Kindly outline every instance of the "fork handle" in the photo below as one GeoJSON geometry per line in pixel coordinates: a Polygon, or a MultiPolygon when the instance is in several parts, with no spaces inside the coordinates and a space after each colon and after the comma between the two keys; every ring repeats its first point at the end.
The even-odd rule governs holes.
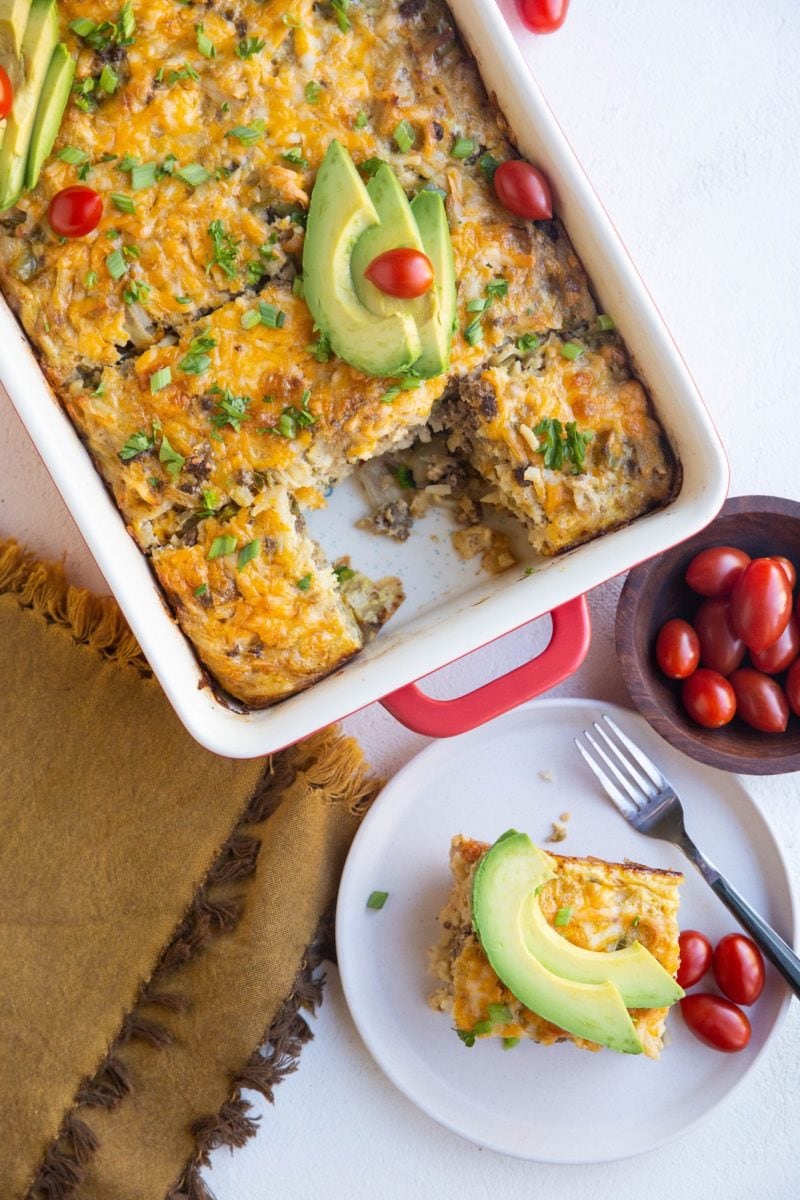
{"type": "Polygon", "coordinates": [[[765,921],[721,874],[717,873],[717,878],[709,881],[712,889],[753,938],[764,954],[783,976],[796,996],[800,997],[800,958],[770,925],[765,921]]]}

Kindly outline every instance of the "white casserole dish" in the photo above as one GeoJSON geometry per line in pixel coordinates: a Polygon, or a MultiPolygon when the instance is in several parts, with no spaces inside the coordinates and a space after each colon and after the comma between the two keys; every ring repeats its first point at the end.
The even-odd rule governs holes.
{"type": "Polygon", "coordinates": [[[216,699],[190,646],[167,609],[146,560],[127,533],[123,521],[73,427],[54,398],[14,317],[4,302],[0,303],[0,378],[179,717],[198,741],[224,756],[247,757],[269,753],[376,700],[417,731],[442,736],[464,731],[555,684],[578,665],[588,649],[589,627],[583,592],[699,531],[716,515],[727,493],[728,467],[718,436],[692,380],[651,299],[531,75],[496,5],[485,0],[451,0],[451,9],[477,61],[484,83],[503,111],[522,153],[541,167],[550,178],[556,208],[585,267],[602,310],[612,314],[683,468],[682,491],[668,507],[556,559],[538,559],[518,531],[515,541],[523,565],[536,565],[535,575],[513,569],[499,576],[484,576],[451,553],[444,523],[438,543],[429,536],[437,518],[422,523],[403,547],[355,530],[352,521],[365,510],[354,480],[346,481],[310,524],[329,556],[346,553],[369,575],[400,574],[409,597],[385,630],[356,659],[308,690],[262,712],[236,712],[216,699]],[[447,702],[431,701],[410,683],[550,610],[555,615],[552,644],[538,659],[468,696],[447,702]]]}

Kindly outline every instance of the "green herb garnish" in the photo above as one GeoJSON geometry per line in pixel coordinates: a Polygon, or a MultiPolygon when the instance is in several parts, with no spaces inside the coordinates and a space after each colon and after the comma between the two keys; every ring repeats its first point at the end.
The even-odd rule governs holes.
{"type": "Polygon", "coordinates": [[[251,401],[250,397],[243,395],[236,396],[232,391],[215,386],[210,391],[219,397],[216,402],[216,411],[212,414],[211,422],[216,429],[220,429],[226,425],[230,425],[237,433],[240,429],[241,424],[247,417],[247,411],[251,401]]]}
{"type": "Polygon", "coordinates": [[[171,480],[174,482],[185,464],[185,458],[172,447],[167,439],[166,435],[162,435],[162,439],[159,451],[159,461],[164,465],[171,480]]]}
{"type": "Polygon", "coordinates": [[[297,146],[293,146],[282,153],[282,158],[293,165],[298,166],[303,169],[309,168],[309,161],[304,157],[301,149],[297,146]]]}
{"type": "Polygon", "coordinates": [[[334,11],[337,23],[341,32],[346,33],[352,28],[351,23],[346,15],[349,7],[349,0],[331,0],[331,6],[334,11]]]}
{"type": "Polygon", "coordinates": [[[195,188],[201,185],[211,178],[210,173],[200,164],[195,162],[188,165],[175,172],[175,176],[193,188],[195,188]]]}
{"type": "Polygon", "coordinates": [[[540,340],[538,336],[534,334],[523,334],[517,339],[516,344],[517,348],[524,353],[533,351],[539,346],[540,340]]]}
{"type": "Polygon", "coordinates": [[[597,326],[600,331],[611,331],[617,329],[613,318],[606,314],[600,314],[597,318],[597,326]]]}
{"type": "Polygon", "coordinates": [[[238,126],[233,128],[227,132],[226,136],[234,138],[239,141],[244,145],[249,146],[256,144],[264,134],[265,130],[265,122],[260,119],[254,121],[251,126],[238,126]]]}
{"type": "Polygon", "coordinates": [[[110,254],[106,256],[105,262],[110,275],[113,279],[117,280],[123,277],[127,270],[127,265],[122,251],[117,247],[110,254]]]}
{"type": "Polygon", "coordinates": [[[309,80],[305,86],[304,93],[306,101],[311,104],[317,104],[320,98],[322,89],[320,84],[314,80],[309,80]]]}
{"type": "Polygon", "coordinates": [[[258,304],[258,310],[261,323],[270,328],[281,328],[285,325],[286,313],[273,305],[259,299],[258,304]]]}
{"type": "Polygon", "coordinates": [[[103,67],[98,80],[99,88],[108,95],[113,95],[119,85],[119,78],[113,69],[107,63],[103,67]]]}
{"type": "Polygon", "coordinates": [[[416,137],[415,130],[408,120],[402,119],[396,127],[393,134],[393,139],[401,153],[407,153],[414,144],[416,137]]]}
{"type": "Polygon", "coordinates": [[[230,535],[222,535],[214,538],[208,552],[207,558],[210,560],[230,554],[236,549],[237,542],[235,537],[230,535]]]}
{"type": "Polygon", "coordinates": [[[172,382],[171,368],[166,366],[153,373],[150,378],[150,393],[154,394],[161,390],[172,382]]]}
{"type": "Polygon", "coordinates": [[[237,570],[241,571],[250,561],[259,556],[260,552],[261,544],[259,540],[255,539],[244,546],[239,552],[237,563],[237,570]]]}
{"type": "Polygon", "coordinates": [[[564,927],[569,923],[572,915],[572,909],[567,907],[568,908],[559,908],[554,919],[554,925],[558,927],[564,927]]]}
{"type": "Polygon", "coordinates": [[[389,895],[389,893],[385,891],[373,891],[368,898],[366,907],[377,910],[382,909],[389,895]]]}
{"type": "Polygon", "coordinates": [[[557,470],[562,468],[566,459],[572,463],[572,474],[578,474],[584,468],[586,446],[593,436],[592,431],[579,432],[575,422],[567,422],[566,430],[559,419],[551,418],[543,418],[535,428],[534,432],[541,442],[538,452],[543,454],[545,467],[557,470]]]}
{"type": "Polygon", "coordinates": [[[184,373],[192,375],[200,375],[206,372],[211,364],[211,359],[206,352],[217,345],[216,339],[209,335],[207,330],[200,330],[190,343],[185,356],[179,361],[178,366],[184,373]]]}
{"type": "Polygon", "coordinates": [[[411,469],[408,465],[402,464],[395,468],[392,473],[394,478],[401,489],[407,490],[416,489],[416,485],[413,473],[411,469]]]}
{"type": "Polygon", "coordinates": [[[301,579],[296,581],[296,586],[299,590],[304,592],[308,591],[311,585],[312,577],[311,573],[304,575],[301,579]]]}
{"type": "Polygon", "coordinates": [[[493,182],[495,172],[500,164],[494,156],[489,153],[484,153],[478,161],[478,165],[489,183],[493,182]]]}
{"type": "Polygon", "coordinates": [[[367,114],[364,110],[360,110],[354,120],[354,127],[356,130],[360,130],[366,127],[368,123],[368,118],[367,114]]]}
{"type": "Polygon", "coordinates": [[[197,597],[201,597],[207,594],[208,588],[207,584],[200,584],[194,591],[194,595],[197,597]]]}
{"type": "Polygon", "coordinates": [[[196,25],[196,42],[198,51],[205,57],[209,59],[216,57],[216,48],[210,38],[205,34],[203,22],[196,25]]]}
{"type": "Polygon", "coordinates": [[[153,161],[145,164],[136,164],[131,169],[131,174],[130,183],[132,190],[137,191],[154,185],[156,181],[156,165],[153,161]]]}
{"type": "Polygon", "coordinates": [[[140,430],[127,439],[118,453],[118,457],[123,461],[129,461],[141,454],[153,449],[155,444],[154,436],[142,430],[140,430]]]}
{"type": "Polygon", "coordinates": [[[451,150],[451,157],[458,159],[465,159],[470,157],[476,152],[478,145],[475,139],[462,137],[455,137],[451,150]]]}
{"type": "Polygon", "coordinates": [[[351,579],[355,576],[355,571],[345,563],[341,563],[333,566],[333,570],[339,584],[351,579]]]}
{"type": "Polygon", "coordinates": [[[111,193],[110,198],[116,209],[122,213],[131,214],[135,213],[136,207],[134,200],[130,197],[126,195],[118,193],[111,193]]]}
{"type": "Polygon", "coordinates": [[[569,360],[573,361],[580,357],[584,352],[584,348],[576,343],[569,341],[562,344],[560,351],[562,357],[569,360]]]}
{"type": "Polygon", "coordinates": [[[98,277],[95,271],[92,270],[87,272],[84,278],[84,286],[87,291],[91,291],[96,285],[98,281],[98,277]]]}
{"type": "Polygon", "coordinates": [[[487,283],[486,290],[487,296],[492,299],[505,297],[508,293],[509,285],[507,280],[501,277],[499,277],[487,283]]]}
{"type": "Polygon", "coordinates": [[[358,166],[359,171],[363,172],[368,178],[373,177],[379,168],[385,162],[381,158],[372,156],[358,166]]]}
{"type": "Polygon", "coordinates": [[[70,145],[67,145],[60,150],[56,156],[60,160],[71,165],[80,165],[88,160],[88,153],[70,145]]]}
{"type": "Polygon", "coordinates": [[[521,1039],[518,1037],[504,1037],[502,1040],[502,1047],[504,1051],[512,1049],[519,1045],[521,1039]]]}
{"type": "Polygon", "coordinates": [[[320,333],[316,341],[305,346],[305,349],[316,361],[321,363],[329,361],[332,352],[329,340],[325,334],[320,333]]]}
{"type": "Polygon", "coordinates": [[[258,53],[265,48],[266,44],[265,40],[255,37],[247,37],[240,41],[235,50],[235,55],[241,59],[246,59],[258,53]]]}
{"type": "Polygon", "coordinates": [[[123,298],[126,304],[141,303],[145,303],[152,289],[145,281],[136,279],[131,279],[123,293],[123,298]]]}
{"type": "Polygon", "coordinates": [[[210,271],[213,266],[217,265],[229,279],[235,278],[236,272],[234,264],[238,254],[239,242],[224,230],[221,221],[215,220],[208,225],[208,232],[213,248],[213,257],[206,265],[206,272],[210,271]]]}

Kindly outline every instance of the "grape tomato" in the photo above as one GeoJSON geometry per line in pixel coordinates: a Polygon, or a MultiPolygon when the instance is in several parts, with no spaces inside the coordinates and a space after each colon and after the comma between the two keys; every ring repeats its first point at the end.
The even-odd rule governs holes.
{"type": "Polygon", "coordinates": [[[749,556],[743,551],[737,548],[728,546],[717,546],[708,548],[698,553],[689,564],[685,577],[687,583],[692,590],[706,597],[722,597],[730,595],[737,580],[751,561],[749,556]]]}
{"type": "Polygon", "coordinates": [[[494,175],[494,187],[498,200],[507,211],[527,219],[536,221],[552,218],[552,201],[549,183],[543,174],[531,164],[521,159],[511,159],[498,165],[494,175]]]}
{"type": "Polygon", "coordinates": [[[751,1038],[751,1026],[746,1014],[729,1000],[709,993],[694,993],[680,1000],[681,1011],[685,1022],[694,1035],[708,1046],[723,1052],[738,1052],[745,1048],[751,1038]]]}
{"type": "Polygon", "coordinates": [[[796,659],[790,668],[787,675],[784,686],[785,693],[790,709],[796,716],[800,717],[800,659],[796,659]]]}
{"type": "Polygon", "coordinates": [[[62,190],[55,194],[50,202],[48,213],[49,222],[54,232],[60,236],[72,238],[81,237],[93,231],[100,222],[103,211],[103,202],[100,194],[90,187],[82,185],[73,185],[62,190]]]}
{"type": "Polygon", "coordinates": [[[731,721],[736,711],[736,699],[734,691],[727,679],[717,672],[704,668],[700,668],[683,683],[682,692],[682,702],[690,717],[699,724],[707,728],[720,728],[731,721]]]}
{"type": "Polygon", "coordinates": [[[697,668],[700,656],[700,643],[694,629],[685,620],[673,619],[666,622],[659,632],[656,644],[656,658],[659,666],[664,674],[673,679],[686,679],[697,668]]]}
{"type": "Polygon", "coordinates": [[[4,67],[0,66],[0,120],[4,119],[9,116],[13,105],[13,87],[9,76],[4,67]]]}
{"type": "Polygon", "coordinates": [[[768,733],[783,733],[788,725],[789,710],[786,696],[776,681],[763,673],[749,668],[740,668],[730,676],[729,683],[735,693],[737,713],[746,723],[758,731],[768,733]]]}
{"type": "Polygon", "coordinates": [[[518,0],[518,7],[522,21],[528,28],[537,33],[542,34],[554,32],[562,26],[566,17],[569,5],[569,0],[518,0]]]}
{"type": "Polygon", "coordinates": [[[697,930],[685,930],[679,935],[680,964],[676,978],[679,985],[683,988],[691,987],[698,982],[710,968],[712,961],[712,947],[708,937],[697,930]]]}
{"type": "Polygon", "coordinates": [[[760,652],[751,651],[751,659],[753,664],[758,670],[770,675],[776,675],[786,670],[797,657],[800,650],[800,628],[796,619],[792,616],[783,632],[775,643],[760,652]]]}
{"type": "Polygon", "coordinates": [[[765,981],[765,967],[762,955],[758,947],[751,939],[740,933],[731,933],[721,939],[714,950],[713,959],[713,973],[719,987],[730,1000],[739,1005],[752,1005],[762,993],[765,981]]]}
{"type": "Polygon", "coordinates": [[[734,586],[731,598],[731,622],[734,630],[751,651],[760,652],[773,644],[780,636],[788,623],[792,609],[792,591],[785,571],[781,565],[769,558],[760,558],[752,561],[740,575],[734,586]]]}
{"type": "Polygon", "coordinates": [[[727,599],[709,598],[702,603],[694,619],[693,624],[700,644],[700,658],[702,665],[725,676],[729,675],[740,666],[746,651],[745,643],[734,633],[730,618],[730,603],[727,599]]]}
{"type": "Polygon", "coordinates": [[[434,271],[429,258],[422,252],[409,248],[397,248],[382,253],[371,261],[364,272],[365,277],[382,292],[395,298],[412,299],[421,296],[430,289],[434,281],[434,271]]]}

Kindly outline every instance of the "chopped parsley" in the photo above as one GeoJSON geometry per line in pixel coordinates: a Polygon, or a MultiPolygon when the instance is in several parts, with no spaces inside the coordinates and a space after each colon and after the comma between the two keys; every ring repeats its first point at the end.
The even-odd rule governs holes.
{"type": "Polygon", "coordinates": [[[166,435],[162,435],[162,439],[159,451],[159,460],[165,467],[170,479],[174,482],[185,464],[185,457],[173,448],[167,439],[166,435]]]}
{"type": "Polygon", "coordinates": [[[244,546],[239,552],[237,560],[237,570],[241,571],[250,561],[259,556],[261,547],[260,541],[255,539],[244,546]]]}
{"type": "Polygon", "coordinates": [[[144,453],[154,449],[155,441],[153,433],[149,434],[142,430],[139,430],[127,439],[118,453],[118,457],[123,461],[129,461],[144,453]]]}
{"type": "Polygon", "coordinates": [[[200,584],[194,591],[194,595],[197,597],[201,597],[207,594],[208,590],[208,584],[200,584]]]}
{"type": "Polygon", "coordinates": [[[311,393],[310,389],[305,389],[302,396],[300,408],[289,406],[284,408],[276,424],[272,427],[272,431],[289,440],[293,439],[297,436],[298,428],[307,428],[314,424],[317,418],[309,409],[309,404],[311,393]]]}
{"type": "Polygon", "coordinates": [[[305,592],[309,590],[312,580],[312,576],[310,572],[300,579],[296,581],[296,587],[301,591],[305,592]]]}
{"type": "Polygon", "coordinates": [[[187,63],[184,63],[183,67],[179,69],[170,71],[165,82],[171,87],[183,80],[189,79],[193,81],[198,81],[200,77],[196,69],[187,63]]]}
{"type": "Polygon", "coordinates": [[[238,253],[239,242],[224,230],[222,223],[218,220],[213,220],[208,227],[208,233],[212,243],[213,251],[213,256],[205,266],[208,273],[214,265],[218,266],[229,280],[235,278],[236,273],[235,264],[238,253]]]}
{"type": "Polygon", "coordinates": [[[540,339],[536,334],[522,334],[516,341],[517,348],[524,353],[533,351],[540,345],[540,339]]]}
{"type": "Polygon", "coordinates": [[[367,900],[366,907],[371,909],[378,910],[383,908],[389,895],[387,891],[376,891],[371,893],[367,900]]]}
{"type": "Polygon", "coordinates": [[[305,349],[316,361],[321,363],[329,361],[332,352],[330,342],[327,336],[320,332],[316,341],[305,346],[305,349]]]}
{"type": "Polygon", "coordinates": [[[209,390],[218,397],[216,401],[216,410],[211,417],[211,423],[218,430],[229,424],[237,433],[240,429],[242,422],[247,418],[249,406],[251,402],[250,397],[243,395],[236,396],[230,389],[225,389],[215,386],[209,390]]]}
{"type": "Polygon", "coordinates": [[[374,156],[367,159],[357,167],[357,168],[369,178],[373,177],[384,161],[380,158],[374,156]]]}
{"type": "Polygon", "coordinates": [[[487,152],[482,155],[478,161],[478,165],[489,183],[493,182],[495,172],[500,164],[494,156],[487,152]]]}
{"type": "Polygon", "coordinates": [[[416,484],[412,470],[408,465],[403,464],[396,467],[392,472],[394,478],[401,489],[407,490],[416,489],[416,484]]]}
{"type": "Polygon", "coordinates": [[[412,147],[416,139],[416,134],[414,129],[408,120],[403,119],[397,125],[393,133],[393,139],[401,153],[407,153],[412,147]]]}
{"type": "Polygon", "coordinates": [[[476,1037],[474,1030],[466,1030],[455,1028],[458,1037],[466,1046],[471,1048],[475,1045],[476,1037]]]}
{"type": "Polygon", "coordinates": [[[508,281],[502,277],[498,277],[488,283],[486,289],[487,296],[493,299],[504,297],[508,294],[508,281]]]}
{"type": "Polygon", "coordinates": [[[333,566],[333,570],[339,584],[347,581],[355,576],[355,572],[350,566],[345,563],[340,563],[333,566]]]}
{"type": "Polygon", "coordinates": [[[258,53],[264,49],[266,45],[266,41],[256,37],[248,37],[241,40],[238,44],[235,50],[235,55],[241,59],[246,59],[258,53]]]}
{"type": "Polygon", "coordinates": [[[543,418],[533,431],[541,442],[538,452],[543,454],[545,467],[557,470],[561,469],[566,461],[572,463],[572,474],[579,474],[585,467],[586,446],[593,438],[593,431],[579,432],[576,422],[567,422],[565,428],[560,420],[553,418],[543,418]]]}
{"type": "Polygon", "coordinates": [[[125,0],[116,23],[108,21],[96,22],[88,18],[80,17],[70,22],[69,29],[93,50],[102,51],[114,45],[125,47],[133,44],[135,25],[132,0],[125,0]]]}
{"type": "Polygon", "coordinates": [[[304,157],[301,149],[297,146],[293,146],[286,150],[282,154],[282,158],[293,165],[298,166],[302,169],[306,169],[310,166],[308,160],[304,157]]]}
{"type": "Polygon", "coordinates": [[[235,550],[237,545],[236,538],[230,535],[222,535],[214,538],[208,552],[207,558],[210,560],[230,554],[235,550]]]}
{"type": "Polygon", "coordinates": [[[186,355],[178,362],[178,368],[186,374],[195,375],[200,375],[206,372],[212,363],[207,351],[215,347],[217,343],[215,338],[209,336],[207,330],[200,330],[190,343],[186,355]]]}
{"type": "Polygon", "coordinates": [[[123,298],[126,304],[142,303],[146,302],[152,289],[145,281],[138,279],[131,279],[128,284],[123,293],[123,298]]]}

